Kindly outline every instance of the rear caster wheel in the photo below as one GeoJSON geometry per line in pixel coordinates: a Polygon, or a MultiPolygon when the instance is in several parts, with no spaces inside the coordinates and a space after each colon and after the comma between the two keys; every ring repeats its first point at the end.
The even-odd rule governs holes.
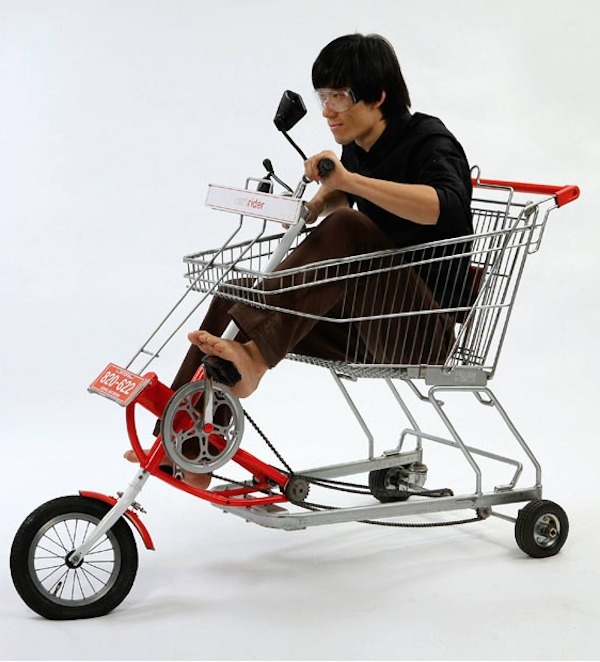
{"type": "Polygon", "coordinates": [[[22,600],[36,613],[48,619],[57,620],[89,618],[105,615],[119,605],[131,590],[138,566],[138,554],[133,534],[127,523],[121,517],[77,565],[71,562],[72,552],[84,542],[111,507],[103,502],[80,496],[67,496],[55,499],[40,506],[28,516],[17,531],[11,548],[10,567],[14,585],[22,600]]]}
{"type": "Polygon", "coordinates": [[[532,500],[519,511],[515,527],[515,538],[520,550],[533,557],[540,558],[552,556],[558,553],[566,542],[569,530],[569,522],[566,514],[560,506],[550,500],[532,500]]]}

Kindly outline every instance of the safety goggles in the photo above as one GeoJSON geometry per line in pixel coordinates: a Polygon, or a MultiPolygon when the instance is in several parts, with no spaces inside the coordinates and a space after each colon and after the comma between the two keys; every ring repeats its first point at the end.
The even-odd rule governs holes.
{"type": "Polygon", "coordinates": [[[356,96],[350,88],[337,89],[325,88],[317,88],[315,93],[322,110],[327,107],[332,111],[338,113],[344,112],[348,110],[357,103],[356,96]]]}

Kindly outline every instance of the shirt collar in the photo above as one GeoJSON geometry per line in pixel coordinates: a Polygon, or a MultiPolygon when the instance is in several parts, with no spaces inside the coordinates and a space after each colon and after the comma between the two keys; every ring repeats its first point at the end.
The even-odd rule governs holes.
{"type": "Polygon", "coordinates": [[[363,149],[354,143],[357,158],[361,161],[367,163],[374,160],[378,161],[385,157],[390,150],[397,145],[400,136],[412,118],[410,111],[407,108],[401,115],[393,117],[386,122],[386,126],[383,132],[375,142],[368,152],[363,149]]]}

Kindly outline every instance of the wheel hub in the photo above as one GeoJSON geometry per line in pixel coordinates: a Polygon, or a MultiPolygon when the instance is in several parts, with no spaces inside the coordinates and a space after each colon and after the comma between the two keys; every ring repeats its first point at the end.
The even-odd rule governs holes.
{"type": "Polygon", "coordinates": [[[75,550],[71,550],[65,557],[65,565],[70,569],[78,569],[82,565],[84,561],[84,557],[78,557],[74,555],[75,550]]]}
{"type": "Polygon", "coordinates": [[[550,515],[542,515],[537,521],[534,528],[534,536],[537,544],[542,547],[548,547],[554,544],[558,538],[560,533],[560,524],[557,519],[550,515]]]}

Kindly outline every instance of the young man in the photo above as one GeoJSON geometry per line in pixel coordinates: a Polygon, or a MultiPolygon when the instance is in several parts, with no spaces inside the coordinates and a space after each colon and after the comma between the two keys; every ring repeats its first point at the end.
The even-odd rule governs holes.
{"type": "MultiPolygon", "coordinates": [[[[411,114],[409,94],[395,53],[389,42],[379,35],[351,34],[335,39],[320,52],[312,68],[313,85],[334,140],[342,146],[341,159],[331,150],[317,154],[305,161],[305,174],[310,180],[321,183],[317,193],[307,204],[310,222],[326,216],[278,268],[293,269],[324,260],[348,257],[472,234],[470,166],[459,143],[438,119],[421,113],[411,114]],[[321,178],[317,165],[325,156],[334,162],[334,170],[321,178]]],[[[354,345],[360,363],[443,364],[452,340],[454,321],[448,316],[433,314],[425,324],[414,315],[394,320],[385,328],[385,335],[403,339],[390,350],[371,330],[365,334],[362,326],[349,327],[317,320],[312,317],[277,312],[215,297],[200,329],[187,335],[192,344],[171,387],[175,390],[190,380],[207,355],[232,362],[241,378],[230,386],[232,393],[243,399],[255,391],[267,370],[273,367],[290,352],[332,360],[344,360],[354,345]],[[220,337],[232,318],[240,331],[234,341],[220,337]]],[[[402,295],[391,300],[368,281],[355,280],[364,298],[393,310],[428,310],[455,305],[465,296],[468,265],[439,263],[436,268],[399,270],[394,290],[402,295]],[[446,288],[450,280],[456,287],[446,288]]],[[[348,295],[345,284],[332,284],[271,295],[281,308],[317,316],[340,317],[348,295]]],[[[189,479],[206,481],[206,475],[189,479]]]]}
{"type": "MultiPolygon", "coordinates": [[[[320,183],[319,191],[308,204],[312,220],[324,215],[328,216],[280,267],[287,269],[318,261],[467,235],[472,232],[470,207],[471,191],[470,169],[462,147],[439,119],[418,113],[411,116],[409,94],[395,53],[389,42],[379,35],[352,34],[338,38],[324,48],[313,65],[312,80],[325,118],[336,142],[342,145],[341,161],[332,151],[323,151],[305,162],[305,174],[309,179],[320,183]],[[325,178],[319,175],[318,164],[325,156],[334,162],[334,169],[325,178]]],[[[289,352],[312,354],[315,348],[323,358],[341,358],[346,342],[327,337],[327,329],[313,321],[237,304],[221,312],[234,320],[246,341],[220,339],[221,325],[216,333],[207,324],[188,336],[195,347],[184,363],[175,385],[180,386],[191,378],[203,355],[217,356],[232,362],[242,377],[230,390],[241,399],[255,391],[263,375],[289,352]]],[[[430,268],[427,274],[408,279],[403,287],[419,290],[418,300],[428,307],[427,294],[443,296],[436,283],[447,283],[448,276],[465,281],[467,269],[455,268],[441,279],[439,271],[430,268]]],[[[449,328],[424,330],[431,344],[443,345],[425,356],[384,357],[390,362],[442,362],[448,347],[441,336],[450,336],[453,331],[449,328]]],[[[317,313],[334,309],[344,289],[340,288],[336,295],[323,301],[314,290],[307,291],[304,302],[294,301],[293,309],[317,313]]],[[[463,292],[463,286],[460,282],[455,292],[463,292]]]]}

